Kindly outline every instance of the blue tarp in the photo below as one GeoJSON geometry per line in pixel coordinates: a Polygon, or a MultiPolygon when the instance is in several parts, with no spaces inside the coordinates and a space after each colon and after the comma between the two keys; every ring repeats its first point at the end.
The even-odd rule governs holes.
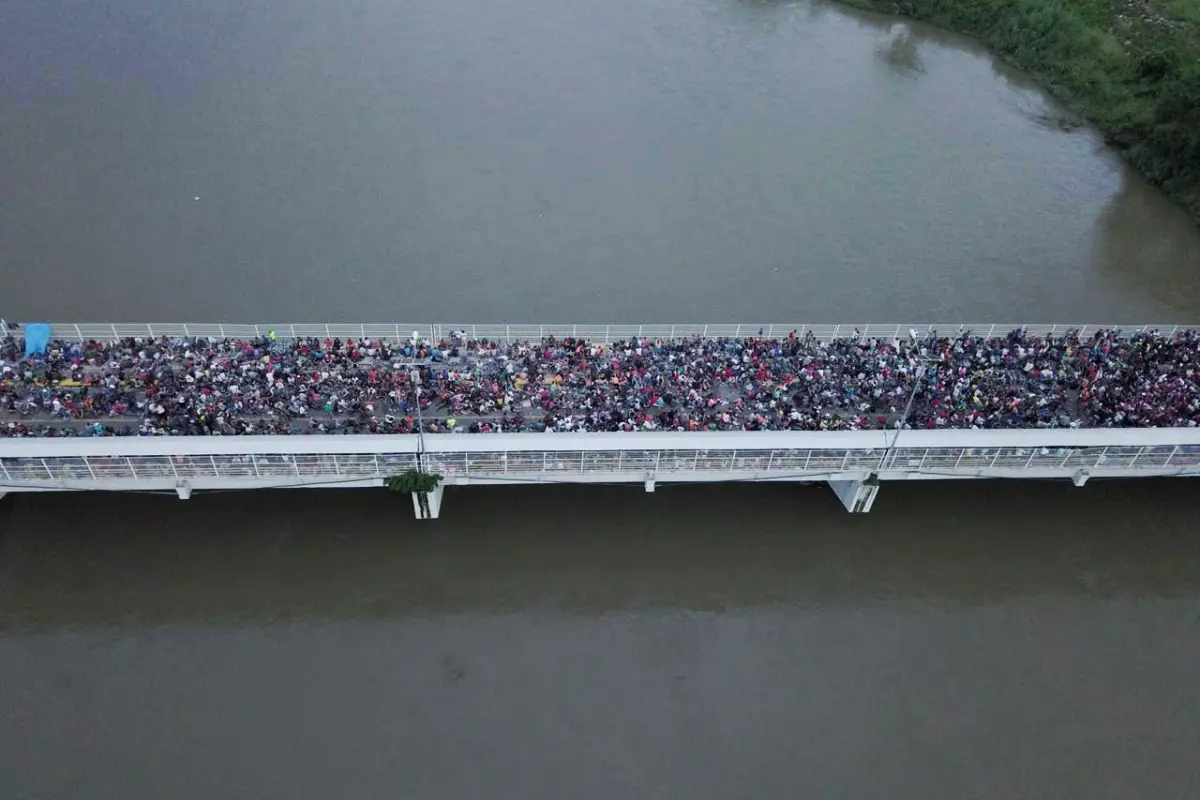
{"type": "Polygon", "coordinates": [[[51,335],[51,325],[47,323],[27,323],[23,325],[25,340],[25,357],[46,352],[51,335]]]}

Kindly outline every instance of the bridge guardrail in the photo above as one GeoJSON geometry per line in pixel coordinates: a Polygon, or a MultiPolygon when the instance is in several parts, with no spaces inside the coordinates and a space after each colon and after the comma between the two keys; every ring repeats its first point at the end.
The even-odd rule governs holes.
{"type": "Polygon", "coordinates": [[[1072,329],[1086,337],[1101,329],[1118,329],[1127,333],[1143,330],[1156,330],[1166,335],[1200,328],[1186,325],[1156,324],[891,323],[853,324],[712,323],[598,324],[553,324],[463,323],[459,324],[365,323],[264,323],[254,324],[198,323],[53,323],[53,336],[58,339],[79,341],[94,340],[106,341],[126,337],[207,337],[249,339],[267,336],[271,331],[284,340],[305,337],[330,338],[363,338],[406,341],[415,331],[419,338],[437,340],[447,337],[453,330],[465,331],[470,338],[508,342],[570,336],[605,342],[622,341],[635,337],[674,339],[698,336],[711,338],[756,336],[785,337],[793,330],[802,335],[811,333],[821,341],[853,337],[856,330],[861,337],[896,338],[907,336],[912,329],[922,334],[932,331],[953,335],[963,328],[985,336],[1000,336],[1022,327],[1036,336],[1061,335],[1072,329]]]}
{"type": "MultiPolygon", "coordinates": [[[[1191,445],[1074,448],[1000,447],[801,449],[561,451],[541,450],[424,453],[424,468],[448,477],[525,478],[540,476],[559,480],[588,475],[625,475],[636,481],[650,474],[661,477],[717,472],[782,479],[812,473],[902,472],[963,476],[999,470],[1017,474],[1029,470],[1052,471],[1066,475],[1080,469],[1126,470],[1130,472],[1171,469],[1186,471],[1200,469],[1200,446],[1191,445]]],[[[11,486],[30,484],[206,478],[308,480],[315,483],[386,477],[418,466],[418,454],[267,453],[234,455],[23,457],[0,458],[0,480],[11,486]]]]}

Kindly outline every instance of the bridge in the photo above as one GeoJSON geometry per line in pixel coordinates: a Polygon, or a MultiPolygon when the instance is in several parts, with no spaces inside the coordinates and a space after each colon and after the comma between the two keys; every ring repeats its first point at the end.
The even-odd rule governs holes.
{"type": "Polygon", "coordinates": [[[869,512],[881,485],[891,481],[985,479],[1063,479],[1082,487],[1090,478],[1200,476],[1200,428],[1145,429],[886,431],[807,432],[717,432],[518,434],[431,434],[423,436],[310,436],[0,439],[0,493],[91,490],[174,492],[184,500],[203,490],[380,487],[386,478],[412,468],[443,475],[443,484],[430,497],[430,517],[439,516],[444,488],[494,484],[637,483],[652,493],[660,482],[826,482],[850,512],[869,512]]]}
{"type": "MultiPolygon", "coordinates": [[[[986,430],[923,430],[564,433],[197,437],[96,437],[0,439],[0,497],[10,492],[117,491],[175,492],[182,500],[205,490],[382,487],[386,479],[412,468],[443,476],[443,484],[428,497],[429,517],[439,516],[445,488],[495,484],[634,483],[651,493],[660,482],[826,482],[850,513],[868,513],[883,483],[908,480],[1059,479],[1083,487],[1090,479],[1200,475],[1200,429],[1183,427],[986,430]]],[[[437,339],[456,329],[475,336],[511,341],[555,335],[613,341],[636,336],[671,338],[694,336],[784,335],[795,329],[829,339],[857,332],[863,336],[906,336],[910,329],[957,331],[961,326],[893,325],[588,326],[442,325],[68,325],[54,325],[54,338],[103,340],[126,336],[221,337],[291,336],[393,338],[403,342],[413,335],[437,339]]],[[[1044,335],[1100,328],[1131,330],[1134,326],[1028,326],[1030,332],[1044,335]]],[[[1020,325],[966,326],[1000,335],[1020,325]]],[[[1148,326],[1167,333],[1174,326],[1148,326]]],[[[414,512],[423,516],[415,497],[414,512]]]]}

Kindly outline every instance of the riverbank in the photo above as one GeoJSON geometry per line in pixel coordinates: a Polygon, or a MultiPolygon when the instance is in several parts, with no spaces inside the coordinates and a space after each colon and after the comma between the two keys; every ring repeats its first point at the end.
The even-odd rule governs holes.
{"type": "Polygon", "coordinates": [[[994,52],[1027,71],[1071,109],[1095,124],[1130,164],[1173,197],[1200,223],[1200,0],[844,0],[850,5],[922,20],[978,38],[994,52]]]}

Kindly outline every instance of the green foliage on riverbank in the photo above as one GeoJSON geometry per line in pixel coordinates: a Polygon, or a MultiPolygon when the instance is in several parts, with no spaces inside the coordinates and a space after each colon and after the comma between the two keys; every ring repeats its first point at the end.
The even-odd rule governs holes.
{"type": "Polygon", "coordinates": [[[1200,0],[846,0],[852,5],[909,16],[977,37],[992,50],[1035,76],[1064,103],[1096,124],[1134,167],[1173,196],[1200,222],[1200,0]]]}

